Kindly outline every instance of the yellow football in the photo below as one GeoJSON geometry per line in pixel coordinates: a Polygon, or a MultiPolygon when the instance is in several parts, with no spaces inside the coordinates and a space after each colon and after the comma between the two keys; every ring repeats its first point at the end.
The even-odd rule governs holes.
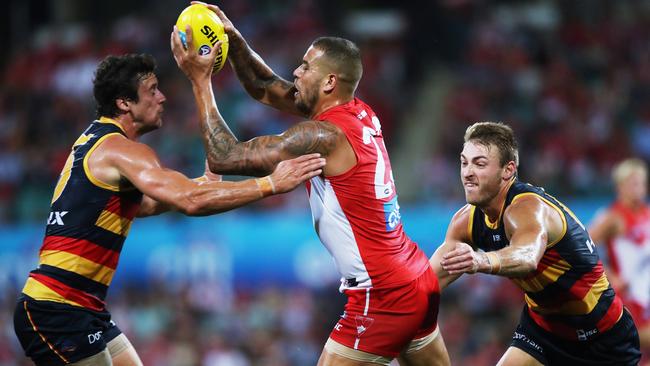
{"type": "Polygon", "coordinates": [[[192,30],[194,47],[200,55],[207,55],[218,41],[222,41],[220,47],[217,51],[213,72],[216,73],[222,68],[226,60],[228,51],[228,38],[224,31],[223,24],[214,12],[213,12],[204,5],[198,4],[192,4],[183,10],[179,16],[176,25],[179,31],[182,43],[187,48],[186,34],[185,33],[186,25],[190,25],[192,30]]]}

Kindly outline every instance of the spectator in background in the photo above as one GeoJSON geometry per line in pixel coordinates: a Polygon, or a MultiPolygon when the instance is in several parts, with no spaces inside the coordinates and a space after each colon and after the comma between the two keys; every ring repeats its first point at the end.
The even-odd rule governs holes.
{"type": "Polygon", "coordinates": [[[647,202],[648,182],[648,170],[646,164],[641,160],[633,158],[625,160],[615,166],[612,175],[616,190],[616,200],[595,218],[589,229],[590,234],[595,243],[605,245],[608,258],[608,276],[611,280],[613,286],[622,297],[625,305],[630,311],[639,330],[640,341],[646,365],[650,365],[650,207],[647,202]]]}

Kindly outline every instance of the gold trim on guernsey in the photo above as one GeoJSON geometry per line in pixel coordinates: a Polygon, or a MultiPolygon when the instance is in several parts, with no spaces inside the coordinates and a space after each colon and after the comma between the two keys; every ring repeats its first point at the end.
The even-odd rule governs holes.
{"type": "Polygon", "coordinates": [[[98,122],[106,124],[112,124],[116,126],[123,132],[126,134],[126,132],[121,124],[120,124],[115,120],[111,118],[103,116],[98,119],[98,122]]]}
{"type": "Polygon", "coordinates": [[[60,295],[43,284],[34,279],[29,277],[26,282],[22,292],[32,298],[36,300],[43,301],[51,301],[59,303],[62,303],[79,307],[83,307],[81,305],[73,301],[66,299],[60,295]]]}
{"type": "Polygon", "coordinates": [[[120,216],[116,214],[109,211],[103,210],[96,221],[95,225],[104,229],[125,237],[127,236],[132,224],[132,220],[120,216]]]}
{"type": "MultiPolygon", "coordinates": [[[[496,230],[499,226],[503,213],[505,209],[506,200],[504,200],[497,219],[495,222],[490,222],[488,216],[484,214],[484,220],[487,227],[493,230],[496,230]]],[[[515,178],[513,177],[508,185],[505,192],[509,191],[509,190],[515,181],[515,178]]]]}
{"type": "Polygon", "coordinates": [[[107,286],[109,285],[114,274],[115,270],[74,254],[62,251],[50,251],[46,250],[41,252],[41,258],[38,264],[43,264],[51,266],[75,273],[107,286]]]}
{"type": "Polygon", "coordinates": [[[95,185],[101,188],[117,192],[121,189],[117,186],[106,183],[101,181],[92,175],[89,168],[88,164],[88,160],[91,155],[98,146],[107,138],[113,135],[117,135],[122,136],[119,132],[113,132],[105,135],[98,139],[94,144],[88,151],[84,157],[83,162],[84,171],[89,180],[95,185]]]}
{"type": "Polygon", "coordinates": [[[476,210],[476,206],[472,205],[470,205],[470,211],[468,223],[468,238],[470,242],[472,241],[473,237],[472,232],[473,234],[473,225],[475,210],[476,210]]]}
{"type": "Polygon", "coordinates": [[[525,291],[533,293],[541,291],[549,284],[557,281],[559,277],[567,271],[571,269],[571,265],[564,260],[560,260],[548,267],[543,271],[530,279],[513,278],[514,282],[525,291]]]}
{"type": "Polygon", "coordinates": [[[589,314],[594,309],[605,290],[609,287],[609,283],[604,273],[601,276],[594,284],[587,293],[583,299],[570,301],[567,302],[558,307],[553,308],[543,307],[540,306],[526,294],[525,296],[525,300],[530,309],[540,314],[551,314],[574,315],[582,315],[589,314]]]}
{"type": "Polygon", "coordinates": [[[530,192],[525,192],[515,196],[512,200],[511,204],[521,197],[526,196],[532,195],[537,197],[541,199],[548,205],[557,211],[561,218],[563,225],[562,233],[558,237],[557,239],[547,244],[545,248],[550,248],[556,244],[563,239],[566,234],[568,227],[567,221],[563,211],[556,205],[547,199],[536,193],[530,192]]]}

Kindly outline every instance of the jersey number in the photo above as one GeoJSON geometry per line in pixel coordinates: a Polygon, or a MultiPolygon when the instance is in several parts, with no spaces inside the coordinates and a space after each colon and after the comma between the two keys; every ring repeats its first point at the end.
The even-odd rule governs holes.
{"type": "Polygon", "coordinates": [[[377,154],[377,161],[375,169],[375,175],[374,179],[375,193],[377,199],[387,198],[393,195],[394,189],[394,180],[392,174],[384,157],[387,156],[386,148],[382,139],[379,144],[374,137],[379,136],[381,131],[381,126],[379,120],[376,116],[372,116],[372,121],[374,128],[363,126],[363,141],[365,145],[374,144],[377,154]],[[388,169],[389,173],[388,178],[385,174],[388,169]]]}

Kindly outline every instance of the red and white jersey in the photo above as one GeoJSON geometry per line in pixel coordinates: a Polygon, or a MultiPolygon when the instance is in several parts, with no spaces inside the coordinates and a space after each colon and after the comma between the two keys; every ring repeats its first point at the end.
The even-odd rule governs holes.
{"type": "Polygon", "coordinates": [[[356,97],[348,103],[331,108],[316,117],[317,121],[327,121],[336,125],[344,132],[357,157],[357,164],[345,173],[335,176],[312,178],[307,184],[314,226],[322,242],[334,258],[338,270],[342,277],[340,290],[375,287],[382,288],[405,284],[415,279],[429,267],[428,258],[404,232],[390,163],[381,131],[380,122],[371,108],[356,97]]]}
{"type": "Polygon", "coordinates": [[[632,210],[618,203],[611,205],[611,210],[615,212],[623,219],[625,227],[624,233],[614,238],[607,243],[607,248],[611,267],[628,285],[626,300],[633,301],[645,309],[650,309],[650,207],[645,206],[639,210],[632,210]]]}

